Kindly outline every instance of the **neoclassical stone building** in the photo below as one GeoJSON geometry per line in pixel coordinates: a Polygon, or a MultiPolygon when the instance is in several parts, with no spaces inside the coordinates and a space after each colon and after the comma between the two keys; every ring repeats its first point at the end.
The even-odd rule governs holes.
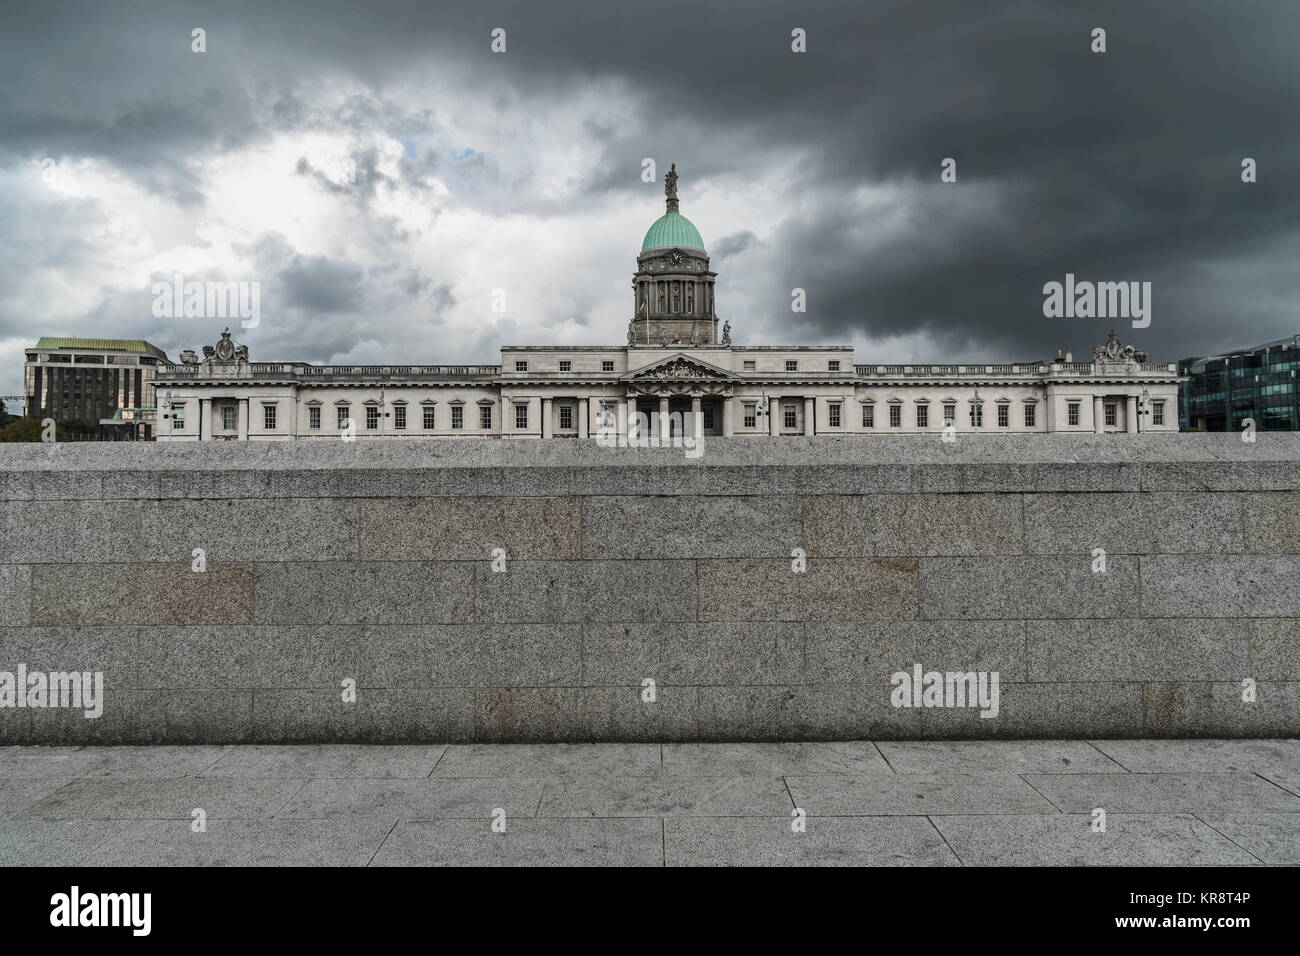
{"type": "Polygon", "coordinates": [[[1178,431],[1178,366],[1146,362],[1146,354],[1111,337],[1084,363],[1069,356],[1023,364],[856,365],[851,346],[735,345],[728,322],[719,323],[714,300],[715,275],[699,231],[679,210],[675,166],[666,177],[667,211],[646,232],[633,279],[633,312],[624,346],[515,346],[502,348],[500,365],[329,366],[255,362],[226,333],[200,357],[187,350],[179,365],[156,373],[160,441],[297,440],[356,438],[594,438],[602,428],[626,437],[631,421],[645,437],[837,434],[940,434],[950,422],[958,432],[1097,432],[1178,431]]]}

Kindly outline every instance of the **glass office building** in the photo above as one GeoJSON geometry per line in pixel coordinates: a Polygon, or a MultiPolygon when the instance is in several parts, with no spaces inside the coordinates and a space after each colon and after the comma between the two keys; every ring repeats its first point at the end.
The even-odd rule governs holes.
{"type": "Polygon", "coordinates": [[[1300,334],[1290,338],[1213,356],[1185,359],[1179,362],[1179,374],[1188,378],[1180,387],[1180,425],[1183,430],[1219,431],[1239,431],[1248,417],[1255,421],[1257,430],[1300,430],[1300,407],[1297,403],[1297,371],[1300,367],[1300,334]]]}

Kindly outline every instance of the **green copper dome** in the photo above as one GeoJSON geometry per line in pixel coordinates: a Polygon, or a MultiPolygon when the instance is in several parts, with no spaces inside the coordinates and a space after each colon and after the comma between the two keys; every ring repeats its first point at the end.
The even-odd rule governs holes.
{"type": "Polygon", "coordinates": [[[670,211],[655,221],[646,234],[643,242],[642,251],[660,247],[674,246],[691,248],[704,251],[705,247],[700,233],[691,221],[677,211],[670,211]]]}

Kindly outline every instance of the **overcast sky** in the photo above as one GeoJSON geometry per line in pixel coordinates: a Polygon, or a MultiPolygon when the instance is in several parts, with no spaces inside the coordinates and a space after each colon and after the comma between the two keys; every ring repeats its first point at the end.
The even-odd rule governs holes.
{"type": "Polygon", "coordinates": [[[234,334],[255,361],[497,363],[501,344],[623,344],[632,309],[630,281],[645,230],[664,211],[662,174],[676,161],[682,212],[699,227],[718,273],[717,308],[741,344],[851,344],[859,362],[1023,361],[1092,348],[1110,328],[1164,362],[1300,333],[1300,3],[1205,0],[1094,2],[672,2],[377,2],[65,3],[6,0],[0,25],[0,393],[20,393],[22,350],[44,334],[148,339],[171,355],[217,340],[222,319],[154,318],[152,283],[161,278],[260,282],[261,326],[234,334]],[[1085,280],[1152,282],[1152,325],[1139,331],[1119,320],[1043,317],[1043,285],[1070,272],[1085,280]],[[1258,183],[1241,182],[1242,158],[1257,160],[1258,183]],[[957,183],[939,181],[943,158],[956,159],[957,183]],[[807,313],[791,312],[791,289],[806,289],[807,313]],[[1093,27],[1106,28],[1106,53],[1091,52],[1093,27]],[[806,30],[807,53],[791,52],[793,29],[806,30]],[[506,52],[490,50],[492,29],[506,30],[506,52]],[[194,28],[206,30],[206,53],[191,51],[194,28]],[[659,166],[655,183],[641,181],[645,157],[659,166]],[[506,290],[505,313],[492,311],[493,289],[506,290]]]}

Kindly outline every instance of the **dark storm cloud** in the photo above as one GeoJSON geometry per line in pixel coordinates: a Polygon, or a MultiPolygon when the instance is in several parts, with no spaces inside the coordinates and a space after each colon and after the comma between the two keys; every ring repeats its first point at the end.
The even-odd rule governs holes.
{"type": "Polygon", "coordinates": [[[281,298],[280,304],[286,307],[324,313],[352,311],[360,304],[362,296],[361,282],[364,272],[358,267],[346,262],[332,261],[323,257],[309,257],[295,256],[292,262],[273,279],[281,298]]]}
{"type": "MultiPolygon", "coordinates": [[[[797,156],[779,184],[777,222],[718,222],[713,253],[731,269],[719,277],[719,307],[738,296],[728,277],[746,277],[749,299],[787,339],[808,342],[921,333],[940,359],[976,357],[1007,361],[1088,348],[1115,322],[1043,318],[1041,286],[1071,271],[1082,278],[1154,282],[1154,319],[1150,329],[1121,333],[1166,360],[1296,333],[1299,145],[1294,127],[1300,112],[1300,6],[1265,2],[897,2],[597,3],[258,2],[208,4],[8,4],[0,18],[0,167],[47,155],[101,157],[154,191],[197,202],[186,158],[323,121],[302,93],[323,77],[346,74],[372,90],[327,118],[416,142],[443,116],[525,100],[531,109],[561,116],[580,93],[616,80],[629,100],[617,119],[586,123],[602,154],[581,192],[587,200],[626,200],[632,217],[645,207],[640,160],[676,161],[683,175],[683,211],[705,183],[739,195],[797,156]],[[400,111],[385,99],[385,90],[429,65],[478,83],[477,98],[400,111]],[[810,311],[795,318],[788,310],[791,287],[806,288],[810,311]],[[1238,177],[1242,156],[1258,159],[1260,182],[1245,186],[1238,177]],[[206,27],[209,52],[198,58],[189,51],[189,30],[206,27]],[[958,183],[940,184],[938,164],[947,156],[957,160],[958,183]],[[489,53],[488,31],[507,29],[508,54],[489,53]],[[1089,30],[1108,30],[1108,53],[1089,52],[1089,30]],[[790,53],[790,29],[807,29],[808,53],[790,53]]],[[[482,154],[459,161],[427,145],[401,163],[407,182],[435,175],[488,211],[549,208],[525,183],[510,183],[482,154]]],[[[292,305],[339,312],[362,302],[361,271],[342,263],[313,260],[288,265],[282,275],[292,305]]],[[[384,175],[363,152],[354,202],[370,202],[384,175]]],[[[618,334],[626,318],[593,316],[618,334]]],[[[610,277],[587,276],[594,289],[610,277]]]]}

